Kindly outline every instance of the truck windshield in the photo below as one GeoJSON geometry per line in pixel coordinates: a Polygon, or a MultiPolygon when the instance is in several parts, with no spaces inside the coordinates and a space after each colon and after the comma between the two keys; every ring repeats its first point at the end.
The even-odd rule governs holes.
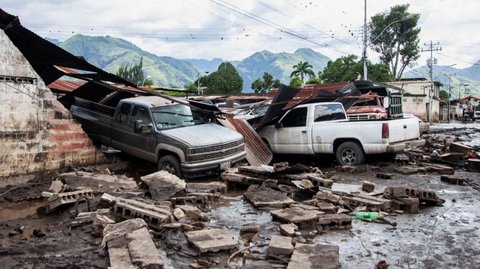
{"type": "Polygon", "coordinates": [[[171,105],[151,108],[152,113],[156,126],[158,130],[175,128],[189,126],[204,124],[209,122],[209,118],[205,116],[197,111],[192,109],[188,106],[180,104],[171,105]]]}

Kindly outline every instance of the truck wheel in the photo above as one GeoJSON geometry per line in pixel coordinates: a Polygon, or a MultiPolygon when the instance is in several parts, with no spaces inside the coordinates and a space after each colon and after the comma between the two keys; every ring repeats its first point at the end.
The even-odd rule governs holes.
{"type": "Polygon", "coordinates": [[[353,142],[345,142],[341,144],[340,145],[336,151],[336,161],[342,165],[357,165],[362,164],[365,160],[365,155],[362,149],[357,143],[353,142]]]}
{"type": "Polygon", "coordinates": [[[177,158],[171,155],[166,155],[161,158],[158,162],[158,170],[161,170],[166,171],[179,177],[181,177],[180,163],[179,162],[177,158]]]}

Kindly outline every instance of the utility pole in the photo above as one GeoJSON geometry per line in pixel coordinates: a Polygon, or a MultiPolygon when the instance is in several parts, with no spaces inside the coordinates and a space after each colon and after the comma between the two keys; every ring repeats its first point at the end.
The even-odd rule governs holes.
{"type": "Polygon", "coordinates": [[[363,80],[368,80],[367,53],[367,0],[365,0],[364,3],[364,16],[363,35],[363,80]]]}
{"type": "Polygon", "coordinates": [[[427,62],[427,63],[429,67],[430,83],[431,90],[430,88],[429,95],[429,109],[428,118],[429,122],[431,122],[433,117],[432,116],[432,111],[433,105],[432,103],[434,91],[433,71],[433,67],[434,61],[436,61],[437,60],[433,58],[433,51],[441,51],[442,49],[439,42],[435,43],[432,42],[434,41],[430,41],[430,43],[424,43],[424,46],[428,47],[426,49],[422,48],[421,52],[430,52],[430,58],[427,62]]]}

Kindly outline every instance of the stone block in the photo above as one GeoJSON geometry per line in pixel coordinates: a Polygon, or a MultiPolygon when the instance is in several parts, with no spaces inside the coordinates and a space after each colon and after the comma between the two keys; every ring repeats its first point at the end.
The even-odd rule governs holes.
{"type": "Polygon", "coordinates": [[[138,268],[159,269],[163,268],[163,261],[157,249],[147,228],[147,224],[141,219],[130,219],[117,224],[111,224],[106,226],[103,231],[103,240],[102,245],[106,245],[108,249],[110,264],[110,268],[138,268]]]}
{"type": "Polygon", "coordinates": [[[295,202],[284,194],[284,193],[267,188],[268,189],[260,189],[253,191],[249,191],[244,194],[245,198],[250,202],[256,207],[267,207],[265,206],[274,207],[285,207],[295,202]]]}
{"type": "Polygon", "coordinates": [[[403,211],[407,213],[412,213],[414,214],[419,212],[419,198],[405,197],[403,198],[395,198],[393,201],[395,208],[403,211]]]}
{"type": "Polygon", "coordinates": [[[194,206],[188,205],[176,205],[176,207],[180,209],[184,212],[187,217],[195,221],[208,221],[209,219],[208,215],[200,210],[200,209],[194,206]]]}
{"type": "Polygon", "coordinates": [[[374,191],[375,189],[375,183],[368,181],[363,181],[362,186],[362,190],[369,193],[374,191]]]}
{"type": "Polygon", "coordinates": [[[270,212],[274,219],[278,219],[282,222],[289,223],[299,224],[307,222],[312,222],[316,223],[319,217],[323,212],[316,210],[306,210],[300,207],[291,207],[289,208],[274,210],[270,212]]]}
{"type": "Polygon", "coordinates": [[[318,188],[318,187],[331,188],[334,182],[333,181],[333,180],[316,176],[310,175],[307,178],[312,181],[313,185],[318,188]]]}
{"type": "Polygon", "coordinates": [[[287,269],[340,269],[339,252],[339,247],[334,245],[312,244],[307,244],[297,243],[289,263],[287,269]]]}
{"type": "Polygon", "coordinates": [[[176,176],[165,171],[160,171],[141,177],[142,182],[146,184],[153,199],[158,201],[162,200],[166,200],[176,195],[185,193],[186,186],[186,182],[176,176]]]}
{"type": "Polygon", "coordinates": [[[292,223],[288,224],[281,224],[280,227],[280,231],[282,235],[289,236],[291,237],[295,235],[295,233],[298,229],[298,226],[292,223]]]}
{"type": "Polygon", "coordinates": [[[440,177],[441,181],[451,184],[458,185],[463,185],[464,181],[464,179],[462,178],[450,176],[444,175],[443,175],[440,177]]]}
{"type": "Polygon", "coordinates": [[[392,179],[394,175],[395,174],[389,173],[377,173],[376,176],[377,178],[386,179],[392,179]]]}
{"type": "Polygon", "coordinates": [[[272,256],[288,256],[292,253],[294,248],[292,244],[292,238],[287,236],[273,235],[269,244],[268,254],[272,256]]]}
{"type": "Polygon", "coordinates": [[[238,247],[238,243],[232,239],[232,236],[228,235],[221,229],[206,229],[202,230],[186,232],[185,234],[189,242],[197,248],[200,253],[215,252],[226,250],[235,249],[238,247]]]}

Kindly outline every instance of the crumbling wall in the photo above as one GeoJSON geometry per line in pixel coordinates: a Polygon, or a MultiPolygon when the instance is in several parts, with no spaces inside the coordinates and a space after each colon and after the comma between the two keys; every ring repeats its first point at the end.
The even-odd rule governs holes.
{"type": "Polygon", "coordinates": [[[79,124],[72,119],[70,112],[57,101],[55,97],[22,54],[15,46],[4,32],[0,29],[0,187],[10,184],[20,183],[19,179],[12,181],[10,177],[57,169],[69,166],[93,163],[101,159],[102,155],[98,153],[90,140],[79,124]]]}

